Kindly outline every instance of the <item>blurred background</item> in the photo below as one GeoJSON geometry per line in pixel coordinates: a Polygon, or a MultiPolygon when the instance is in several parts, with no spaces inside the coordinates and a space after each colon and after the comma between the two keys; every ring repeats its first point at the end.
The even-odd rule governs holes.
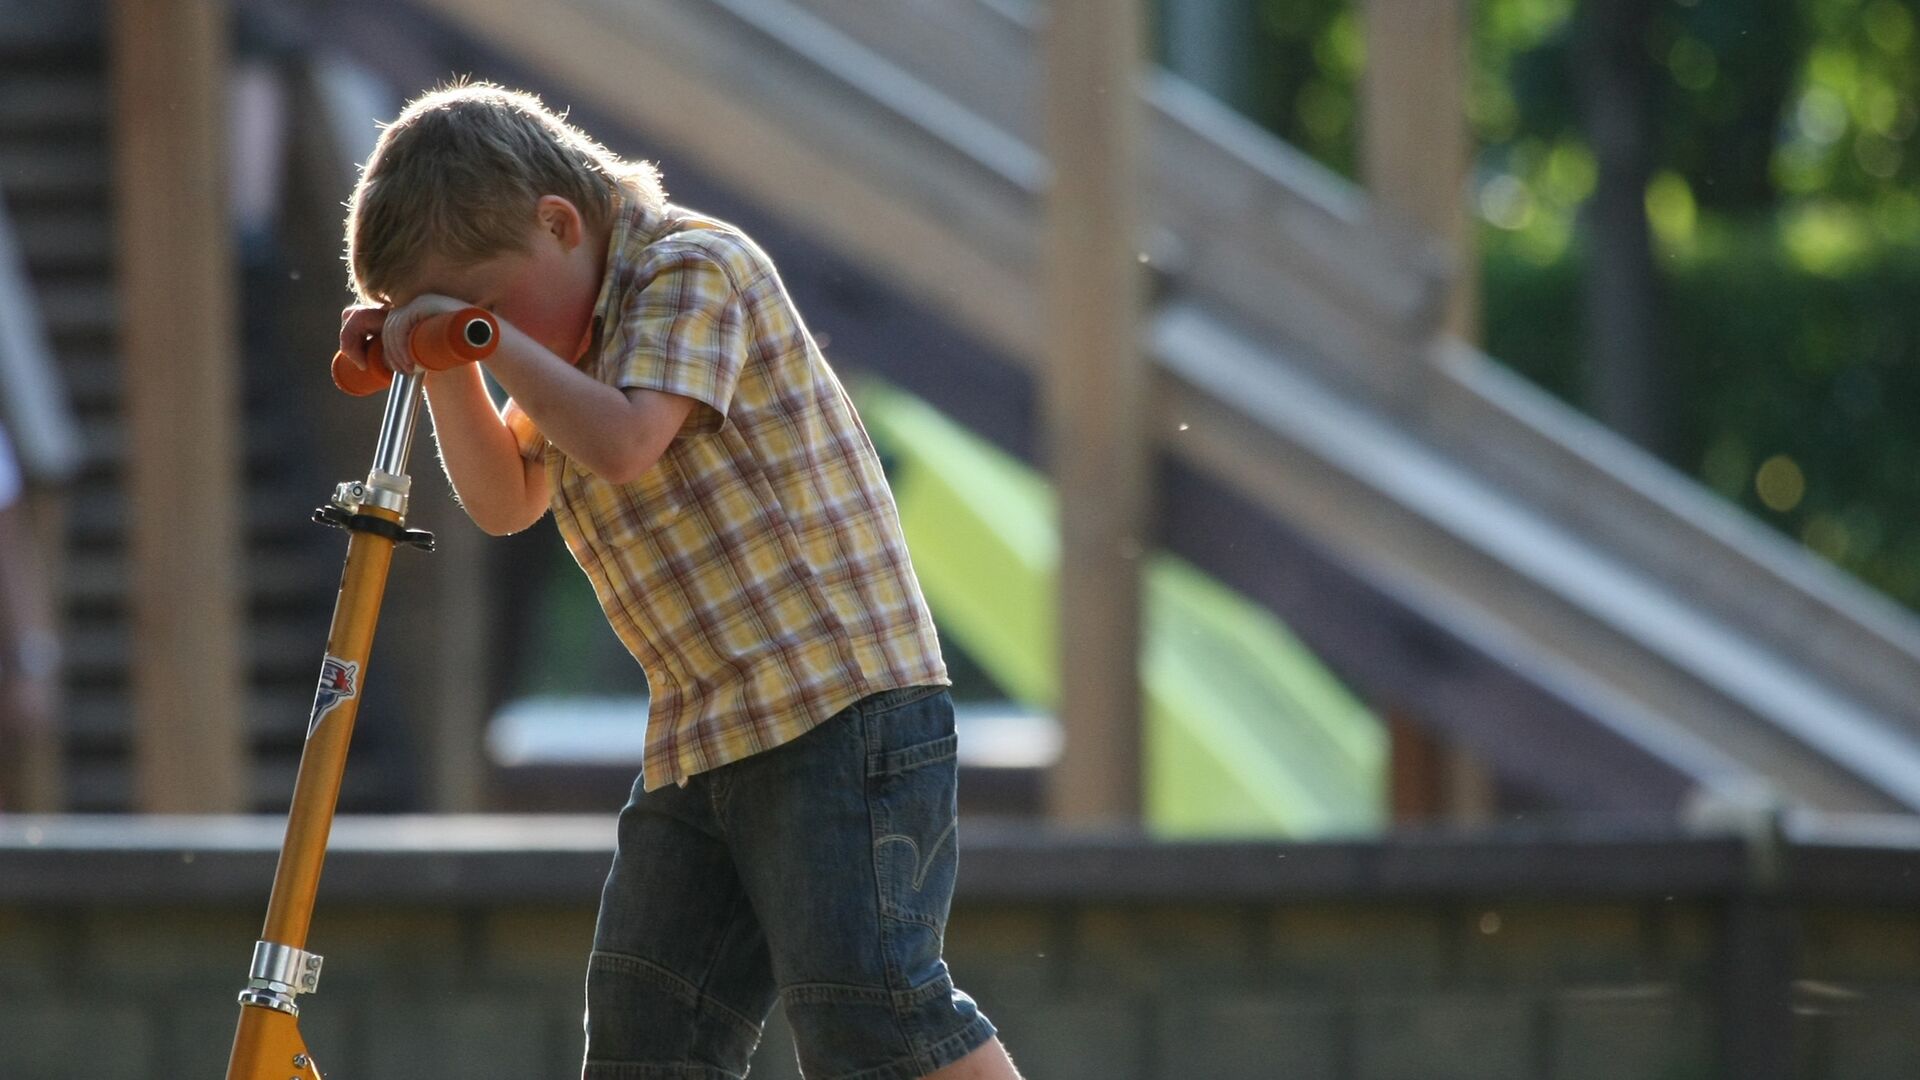
{"type": "MultiPolygon", "coordinates": [[[[308,514],[370,463],[380,407],[335,392],[326,373],[343,304],[342,207],[380,129],[412,95],[461,75],[532,90],[620,154],[659,162],[674,200],[739,224],[771,253],[884,458],[956,684],[967,853],[949,957],[1033,1077],[1908,1077],[1920,1069],[1920,824],[1920,303],[1920,3],[1895,0],[556,0],[0,0],[0,647],[0,1076],[159,1076],[217,1068],[303,742],[344,544],[308,514]],[[69,1056],[106,957],[151,945],[171,961],[159,993],[108,1000],[134,1036],[82,1066],[69,1056]]],[[[361,710],[317,932],[345,974],[309,1009],[343,1075],[564,1072],[577,1057],[577,985],[612,823],[640,764],[647,689],[548,521],[504,541],[482,537],[454,506],[424,430],[416,445],[411,523],[437,533],[440,551],[397,555],[361,710]],[[433,1002],[417,1026],[394,1019],[398,1000],[433,1002]]],[[[795,1075],[777,1021],[754,1075],[795,1075]]]]}

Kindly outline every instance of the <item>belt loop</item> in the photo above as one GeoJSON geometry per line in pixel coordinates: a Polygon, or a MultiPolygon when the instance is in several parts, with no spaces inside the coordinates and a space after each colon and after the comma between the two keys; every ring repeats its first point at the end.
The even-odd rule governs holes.
{"type": "Polygon", "coordinates": [[[861,735],[866,754],[865,776],[870,777],[876,775],[884,750],[877,727],[866,709],[860,706],[863,702],[856,705],[855,711],[860,727],[861,735]]]}

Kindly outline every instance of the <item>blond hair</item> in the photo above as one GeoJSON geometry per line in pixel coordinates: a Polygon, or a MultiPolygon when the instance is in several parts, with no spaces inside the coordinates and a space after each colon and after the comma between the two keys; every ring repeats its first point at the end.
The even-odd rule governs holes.
{"type": "Polygon", "coordinates": [[[574,203],[591,229],[605,228],[610,223],[616,191],[657,207],[666,201],[657,169],[650,163],[625,161],[550,110],[534,95],[483,82],[460,82],[430,91],[411,102],[382,133],[350,200],[346,232],[350,284],[363,303],[386,304],[435,256],[463,267],[503,253],[524,251],[539,197],[558,194],[574,203]]]}

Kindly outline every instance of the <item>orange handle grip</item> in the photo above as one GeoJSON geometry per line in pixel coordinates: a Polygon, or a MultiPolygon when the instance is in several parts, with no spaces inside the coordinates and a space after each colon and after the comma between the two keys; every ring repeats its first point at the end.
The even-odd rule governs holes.
{"type": "Polygon", "coordinates": [[[369,396],[387,388],[391,384],[393,373],[385,364],[377,340],[369,346],[368,367],[363,369],[353,363],[344,351],[336,352],[331,365],[331,376],[337,388],[351,396],[369,396]]]}
{"type": "MultiPolygon", "coordinates": [[[[415,326],[409,337],[409,347],[414,357],[428,370],[443,371],[464,364],[486,359],[497,347],[499,337],[498,322],[491,313],[479,307],[469,307],[458,311],[429,317],[415,326]]],[[[380,340],[377,336],[368,343],[368,367],[362,370],[342,352],[337,352],[332,363],[332,376],[337,387],[350,395],[367,396],[385,389],[392,383],[393,371],[385,362],[380,340]]]]}

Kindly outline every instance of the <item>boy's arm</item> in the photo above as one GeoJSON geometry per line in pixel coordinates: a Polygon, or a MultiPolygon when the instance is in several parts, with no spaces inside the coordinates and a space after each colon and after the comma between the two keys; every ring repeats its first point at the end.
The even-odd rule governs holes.
{"type": "MultiPolygon", "coordinates": [[[[480,528],[493,535],[506,535],[529,527],[545,513],[549,504],[544,465],[521,457],[517,439],[494,408],[479,370],[471,364],[445,372],[425,372],[425,386],[443,466],[464,509],[480,528]]],[[[387,337],[387,362],[397,370],[409,374],[423,373],[406,353],[404,330],[425,315],[464,306],[440,297],[427,297],[409,319],[388,318],[396,313],[386,308],[356,305],[344,309],[339,347],[358,367],[367,368],[370,339],[376,336],[387,337]]]]}
{"type": "Polygon", "coordinates": [[[642,388],[622,389],[603,383],[566,362],[503,319],[500,343],[487,364],[520,407],[536,422],[545,438],[583,467],[610,483],[628,484],[653,467],[685,423],[695,404],[690,398],[642,388]]]}
{"type": "Polygon", "coordinates": [[[477,365],[466,365],[443,372],[426,373],[427,398],[443,466],[466,512],[483,531],[498,536],[522,531],[538,521],[548,509],[549,495],[544,462],[522,458],[516,439],[494,407],[477,365]]]}

